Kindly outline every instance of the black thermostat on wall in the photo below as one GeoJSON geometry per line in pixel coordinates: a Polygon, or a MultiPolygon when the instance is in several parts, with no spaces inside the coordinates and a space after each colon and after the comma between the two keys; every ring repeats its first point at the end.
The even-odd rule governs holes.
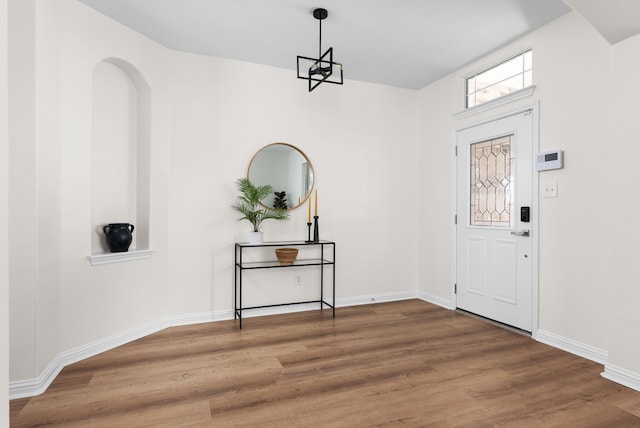
{"type": "Polygon", "coordinates": [[[563,168],[563,150],[556,150],[554,151],[545,152],[537,154],[537,160],[536,165],[538,171],[550,170],[563,168]]]}

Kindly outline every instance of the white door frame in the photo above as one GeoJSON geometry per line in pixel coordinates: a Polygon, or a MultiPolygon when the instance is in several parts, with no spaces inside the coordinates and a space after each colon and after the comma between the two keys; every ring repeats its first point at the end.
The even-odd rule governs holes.
{"type": "MultiPolygon", "coordinates": [[[[453,213],[452,218],[456,218],[457,209],[458,173],[456,150],[458,132],[467,129],[523,113],[530,110],[532,117],[532,164],[532,188],[531,215],[532,233],[531,237],[532,251],[532,297],[531,301],[532,307],[532,316],[531,335],[536,340],[539,326],[539,276],[538,272],[539,266],[539,184],[539,175],[536,168],[536,155],[539,150],[539,101],[492,117],[471,123],[461,124],[453,130],[452,141],[454,153],[453,160],[453,213]]],[[[457,282],[457,228],[454,224],[452,237],[453,241],[452,250],[452,274],[451,295],[452,309],[457,309],[457,297],[455,289],[457,282]]]]}

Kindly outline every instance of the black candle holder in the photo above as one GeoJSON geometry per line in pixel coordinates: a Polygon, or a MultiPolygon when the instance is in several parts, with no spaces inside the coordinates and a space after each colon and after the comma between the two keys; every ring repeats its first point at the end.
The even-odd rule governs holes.
{"type": "Polygon", "coordinates": [[[309,243],[314,242],[311,239],[311,228],[312,224],[311,222],[307,222],[308,232],[308,237],[306,241],[305,242],[309,243]]]}
{"type": "Polygon", "coordinates": [[[319,242],[319,216],[316,215],[312,218],[314,218],[314,225],[313,242],[319,242]]]}

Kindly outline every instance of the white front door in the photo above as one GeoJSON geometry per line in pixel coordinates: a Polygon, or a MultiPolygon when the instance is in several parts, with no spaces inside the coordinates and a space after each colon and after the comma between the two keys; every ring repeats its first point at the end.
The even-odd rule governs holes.
{"type": "Polygon", "coordinates": [[[532,243],[533,205],[533,118],[532,109],[500,119],[457,131],[457,172],[456,191],[457,195],[456,256],[456,304],[458,308],[528,331],[532,330],[532,268],[533,264],[532,243]]]}

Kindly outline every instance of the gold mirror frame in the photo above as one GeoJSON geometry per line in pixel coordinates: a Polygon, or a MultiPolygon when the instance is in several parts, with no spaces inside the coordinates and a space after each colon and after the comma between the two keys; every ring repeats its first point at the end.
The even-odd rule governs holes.
{"type": "MultiPolygon", "coordinates": [[[[271,185],[274,192],[286,192],[287,209],[292,210],[304,204],[310,196],[315,184],[315,175],[313,166],[305,153],[298,148],[290,144],[282,142],[276,142],[263,147],[252,157],[247,170],[247,177],[255,186],[271,185]]],[[[260,202],[267,207],[273,207],[277,195],[274,194],[260,202]]]]}

